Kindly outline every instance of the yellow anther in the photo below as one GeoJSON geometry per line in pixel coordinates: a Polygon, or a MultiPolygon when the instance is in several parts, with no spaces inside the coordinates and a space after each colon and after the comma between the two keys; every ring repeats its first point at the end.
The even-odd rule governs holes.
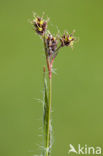
{"type": "Polygon", "coordinates": [[[68,38],[66,36],[65,41],[68,41],[68,38]]]}
{"type": "Polygon", "coordinates": [[[44,22],[42,19],[40,22],[40,24],[41,26],[44,22]]]}
{"type": "Polygon", "coordinates": [[[37,30],[42,31],[42,28],[40,27],[37,28],[39,29],[37,30]]]}
{"type": "Polygon", "coordinates": [[[72,37],[70,35],[69,40],[72,40],[72,37]]]}

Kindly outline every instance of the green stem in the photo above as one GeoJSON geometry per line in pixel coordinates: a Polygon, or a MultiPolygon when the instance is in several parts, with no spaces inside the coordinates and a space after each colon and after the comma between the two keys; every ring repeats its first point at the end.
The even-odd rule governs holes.
{"type": "Polygon", "coordinates": [[[52,92],[52,78],[51,80],[52,75],[52,71],[50,70],[52,70],[52,66],[50,66],[50,62],[49,62],[47,54],[47,50],[45,38],[45,34],[43,37],[45,50],[46,59],[48,71],[49,73],[49,100],[48,104],[47,119],[47,124],[46,139],[46,151],[45,156],[50,156],[51,141],[51,122],[50,124],[51,120],[51,100],[52,96],[51,98],[52,92]]]}
{"type": "Polygon", "coordinates": [[[46,151],[46,156],[49,156],[50,155],[50,151],[51,139],[51,128],[50,130],[51,126],[50,123],[51,125],[50,121],[51,123],[51,102],[52,96],[51,98],[52,94],[52,80],[53,79],[49,78],[49,106],[48,110],[49,108],[48,113],[48,120],[47,127],[48,125],[47,130],[47,138],[46,151]]]}
{"type": "Polygon", "coordinates": [[[53,56],[53,61],[58,54],[59,52],[59,49],[63,46],[60,45],[56,50],[53,56]]]}

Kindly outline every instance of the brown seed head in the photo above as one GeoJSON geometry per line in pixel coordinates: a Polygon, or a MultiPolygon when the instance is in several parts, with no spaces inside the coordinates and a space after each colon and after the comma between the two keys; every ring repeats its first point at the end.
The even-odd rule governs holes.
{"type": "Polygon", "coordinates": [[[43,35],[45,33],[47,26],[47,21],[46,21],[40,17],[36,17],[32,22],[33,25],[35,30],[39,35],[43,35]]]}
{"type": "Polygon", "coordinates": [[[57,47],[57,39],[50,34],[48,34],[46,40],[47,50],[48,56],[50,56],[56,51],[57,47]]]}
{"type": "Polygon", "coordinates": [[[76,39],[73,37],[72,38],[72,33],[71,35],[67,34],[66,36],[65,34],[60,38],[61,46],[72,46],[73,45],[73,41],[76,39]]]}

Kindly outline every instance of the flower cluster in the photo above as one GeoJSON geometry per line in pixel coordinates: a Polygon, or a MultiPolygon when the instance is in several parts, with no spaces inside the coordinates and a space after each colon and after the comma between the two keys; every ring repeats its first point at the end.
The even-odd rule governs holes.
{"type": "Polygon", "coordinates": [[[58,38],[53,36],[50,32],[47,31],[47,22],[48,24],[47,20],[45,20],[42,18],[37,16],[37,17],[34,18],[32,22],[33,28],[36,32],[36,33],[40,35],[44,41],[45,49],[45,51],[47,63],[49,74],[49,78],[51,74],[51,70],[53,62],[58,53],[60,49],[61,48],[65,46],[69,46],[72,47],[75,39],[72,35],[73,34],[65,33],[61,37],[59,36],[58,38]]]}
{"type": "Polygon", "coordinates": [[[58,43],[56,38],[54,37],[50,34],[48,34],[46,40],[46,44],[48,56],[52,56],[53,54],[53,52],[54,54],[57,48],[57,43],[58,43]]]}
{"type": "Polygon", "coordinates": [[[47,28],[47,21],[44,20],[40,17],[36,17],[32,22],[33,25],[36,32],[40,35],[44,35],[45,32],[47,28]]]}
{"type": "Polygon", "coordinates": [[[72,46],[73,45],[74,37],[73,38],[71,33],[71,35],[67,34],[66,36],[65,34],[60,38],[61,46],[72,46]]]}

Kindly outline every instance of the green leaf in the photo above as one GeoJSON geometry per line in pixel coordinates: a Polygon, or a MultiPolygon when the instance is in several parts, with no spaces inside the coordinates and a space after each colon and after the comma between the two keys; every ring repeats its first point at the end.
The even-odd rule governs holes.
{"type": "Polygon", "coordinates": [[[44,134],[45,146],[47,142],[47,138],[48,124],[48,115],[49,107],[48,94],[48,89],[47,85],[46,74],[44,70],[44,86],[43,99],[43,124],[44,134]]]}

